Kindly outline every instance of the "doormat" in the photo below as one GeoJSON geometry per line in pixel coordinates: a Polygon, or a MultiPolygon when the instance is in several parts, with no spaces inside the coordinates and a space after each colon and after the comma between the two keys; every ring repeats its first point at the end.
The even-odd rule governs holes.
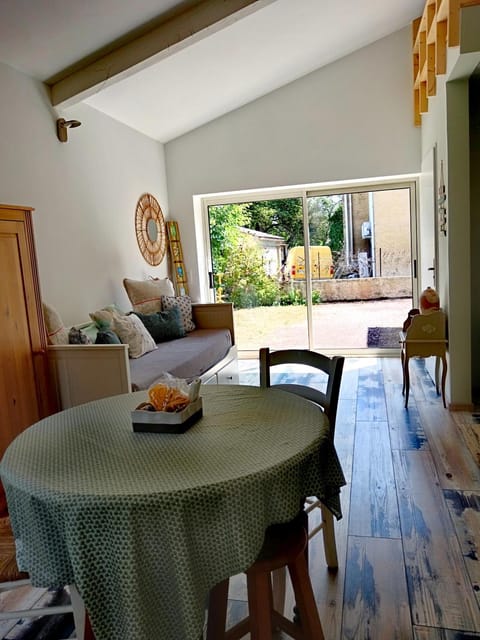
{"type": "MultiPolygon", "coordinates": [[[[74,625],[72,612],[67,614],[50,615],[32,619],[24,618],[18,622],[15,628],[15,640],[51,640],[59,638],[69,638],[74,636],[74,625]]],[[[69,594],[63,589],[51,589],[48,599],[42,606],[56,606],[69,604],[70,600],[69,594]]]]}
{"type": "Polygon", "coordinates": [[[372,348],[394,348],[398,349],[400,347],[399,338],[400,327],[369,327],[367,330],[367,347],[372,348]]]}

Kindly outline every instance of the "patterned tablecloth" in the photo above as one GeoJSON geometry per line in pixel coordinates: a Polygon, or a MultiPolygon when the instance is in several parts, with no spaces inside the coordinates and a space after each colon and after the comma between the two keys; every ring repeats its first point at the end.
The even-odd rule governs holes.
{"type": "Polygon", "coordinates": [[[318,495],[340,517],[339,491],[345,480],[334,449],[328,438],[328,426],[320,410],[309,402],[280,390],[241,386],[211,386],[202,387],[204,417],[183,435],[133,433],[130,413],[146,396],[146,391],[99,400],[59,413],[37,423],[18,436],[5,453],[0,466],[17,544],[19,562],[37,586],[76,584],[86,604],[97,640],[198,640],[204,620],[204,610],[209,589],[220,580],[245,570],[254,560],[262,544],[265,527],[295,517],[302,496],[318,495]]]}

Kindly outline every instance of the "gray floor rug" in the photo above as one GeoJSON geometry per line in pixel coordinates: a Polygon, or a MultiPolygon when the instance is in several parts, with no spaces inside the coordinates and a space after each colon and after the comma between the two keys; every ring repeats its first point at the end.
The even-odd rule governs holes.
{"type": "Polygon", "coordinates": [[[367,331],[367,347],[372,348],[400,348],[399,339],[399,335],[400,327],[369,327],[367,331]]]}

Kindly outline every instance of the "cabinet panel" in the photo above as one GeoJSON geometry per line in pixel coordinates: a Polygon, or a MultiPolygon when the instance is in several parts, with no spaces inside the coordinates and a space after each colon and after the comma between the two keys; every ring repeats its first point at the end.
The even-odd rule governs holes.
{"type": "Polygon", "coordinates": [[[0,271],[2,275],[0,285],[0,458],[10,442],[24,429],[55,410],[48,377],[48,366],[46,350],[46,337],[43,320],[31,221],[31,209],[0,205],[0,271]]]}

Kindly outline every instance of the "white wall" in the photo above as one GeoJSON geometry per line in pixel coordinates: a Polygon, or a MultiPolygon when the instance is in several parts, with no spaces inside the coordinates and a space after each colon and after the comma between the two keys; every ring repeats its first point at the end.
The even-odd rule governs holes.
{"type": "Polygon", "coordinates": [[[150,275],[165,276],[167,269],[167,259],[158,267],[151,267],[143,260],[136,242],[134,223],[135,206],[139,196],[148,191],[156,197],[167,218],[168,204],[163,146],[83,104],[63,113],[56,113],[49,103],[42,84],[0,63],[1,98],[0,103],[0,203],[34,206],[34,227],[43,299],[58,309],[66,325],[88,319],[88,312],[113,301],[123,308],[131,308],[121,283],[124,277],[141,279],[150,275]],[[82,126],[69,132],[69,142],[61,143],[56,139],[56,117],[76,118],[82,122],[82,126]]]}
{"type": "Polygon", "coordinates": [[[171,217],[179,221],[187,270],[193,295],[198,295],[200,288],[196,274],[197,255],[195,246],[192,197],[197,194],[221,192],[234,190],[313,183],[334,180],[412,173],[420,170],[420,131],[413,126],[411,51],[411,31],[408,27],[173,141],[166,144],[167,174],[171,217]]]}
{"type": "MultiPolygon", "coordinates": [[[[438,160],[444,160],[444,175],[446,187],[447,235],[438,234],[438,255],[439,277],[437,286],[442,306],[448,313],[449,342],[447,392],[449,402],[456,408],[466,408],[472,403],[472,333],[471,292],[472,288],[471,245],[471,214],[469,104],[469,94],[468,79],[479,60],[480,44],[478,24],[480,24],[480,7],[462,8],[461,23],[461,47],[448,49],[447,75],[437,77],[435,97],[429,98],[428,113],[422,115],[422,152],[426,153],[433,145],[437,144],[438,160]],[[467,43],[467,51],[462,53],[467,43]]],[[[473,325],[473,335],[478,334],[478,328],[473,325]]]]}

